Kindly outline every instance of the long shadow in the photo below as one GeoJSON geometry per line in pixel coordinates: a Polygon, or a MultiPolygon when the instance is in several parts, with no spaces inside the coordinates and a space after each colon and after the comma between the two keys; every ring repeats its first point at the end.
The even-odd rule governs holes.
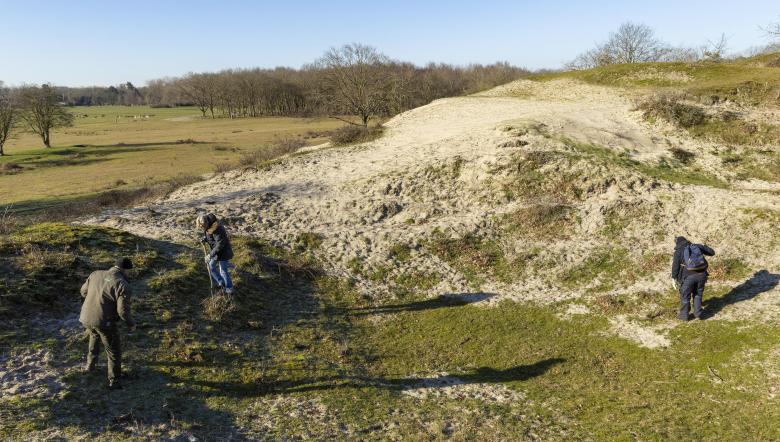
{"type": "Polygon", "coordinates": [[[187,382],[214,390],[229,396],[241,398],[262,396],[268,394],[312,392],[349,388],[379,388],[397,391],[403,391],[424,388],[440,388],[457,385],[464,385],[484,383],[503,383],[525,381],[542,375],[555,365],[565,362],[564,358],[548,358],[532,364],[517,366],[502,370],[489,367],[481,367],[471,371],[431,377],[369,377],[358,375],[341,375],[314,377],[290,380],[276,380],[264,383],[216,382],[212,381],[179,379],[180,382],[187,382]]]}
{"type": "Polygon", "coordinates": [[[479,292],[477,293],[467,293],[449,294],[441,295],[435,298],[403,304],[394,304],[371,307],[364,307],[347,309],[348,313],[354,316],[358,316],[380,314],[388,314],[413,311],[419,311],[449,307],[462,306],[483,301],[496,296],[494,293],[489,293],[479,292]]]}
{"type": "Polygon", "coordinates": [[[9,155],[9,159],[16,160],[21,164],[39,164],[41,159],[51,157],[65,157],[78,155],[89,156],[105,156],[120,153],[141,152],[145,151],[156,150],[159,146],[171,144],[185,144],[183,143],[141,143],[136,145],[121,144],[111,145],[84,145],[80,147],[52,148],[52,151],[35,151],[29,153],[25,152],[9,155]]]}
{"type": "Polygon", "coordinates": [[[181,145],[191,145],[212,144],[213,142],[206,141],[188,140],[177,140],[175,141],[152,142],[136,143],[126,143],[122,142],[114,144],[93,145],[91,144],[84,147],[106,148],[115,147],[151,147],[158,146],[181,145]]]}
{"type": "Polygon", "coordinates": [[[757,272],[744,282],[733,288],[727,293],[719,297],[707,299],[703,301],[703,307],[702,318],[707,319],[716,315],[724,308],[729,305],[752,299],[764,292],[770,291],[780,284],[780,274],[774,274],[765,269],[757,272]]]}

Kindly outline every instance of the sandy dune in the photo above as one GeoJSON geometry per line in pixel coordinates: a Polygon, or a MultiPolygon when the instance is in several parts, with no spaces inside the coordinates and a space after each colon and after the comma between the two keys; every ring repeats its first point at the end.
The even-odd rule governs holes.
{"type": "MultiPolygon", "coordinates": [[[[146,207],[106,213],[84,222],[116,227],[144,236],[182,241],[194,239],[193,220],[200,211],[211,211],[228,221],[234,233],[257,235],[290,246],[301,233],[314,232],[324,239],[317,253],[333,273],[346,274],[356,258],[364,266],[389,266],[391,276],[412,271],[436,272],[443,279],[428,295],[475,291],[461,274],[426,249],[423,243],[435,229],[457,236],[478,230],[489,231],[497,214],[511,213],[528,202],[504,200],[500,194],[501,178],[494,171],[520,152],[560,148],[560,137],[611,148],[642,162],[652,162],[668,155],[670,144],[696,152],[698,165],[715,176],[729,178],[709,152],[710,146],[667,129],[649,126],[632,111],[632,99],[615,90],[563,80],[544,83],[518,81],[475,96],[444,99],[399,115],[387,123],[386,135],[377,141],[346,148],[323,147],[283,160],[264,170],[233,171],[184,188],[146,207]],[[398,243],[412,247],[412,259],[404,263],[393,259],[390,249],[398,243]],[[516,131],[524,127],[543,127],[546,135],[538,131],[516,131]]],[[[638,206],[651,208],[650,225],[638,221],[627,226],[621,239],[633,254],[645,252],[668,253],[676,233],[712,243],[721,253],[741,258],[756,270],[768,269],[766,281],[756,277],[753,284],[767,284],[769,292],[725,309],[717,319],[743,318],[758,313],[765,319],[780,319],[779,289],[770,287],[774,273],[780,270],[780,251],[775,231],[765,225],[748,223],[745,213],[753,209],[780,210],[780,197],[775,183],[743,182],[726,189],[652,182],[629,174],[613,176],[603,171],[591,171],[588,179],[604,185],[575,206],[581,222],[573,236],[544,246],[552,253],[564,253],[572,266],[582,261],[604,242],[596,235],[603,226],[605,209],[638,206]]],[[[514,285],[487,281],[480,290],[498,294],[482,302],[488,305],[506,298],[546,302],[586,297],[587,287],[567,290],[557,283],[555,274],[531,275],[514,285]]],[[[615,331],[647,345],[666,345],[662,336],[673,324],[648,331],[623,317],[615,321],[615,331]]],[[[614,293],[667,290],[666,270],[655,272],[634,285],[615,289],[614,293]]],[[[371,297],[387,296],[388,281],[362,281],[362,289],[371,297]]]]}

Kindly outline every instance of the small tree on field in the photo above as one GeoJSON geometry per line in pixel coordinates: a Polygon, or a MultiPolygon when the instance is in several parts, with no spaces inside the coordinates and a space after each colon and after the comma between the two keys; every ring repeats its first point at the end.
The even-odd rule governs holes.
{"type": "Polygon", "coordinates": [[[50,131],[55,128],[72,126],[73,122],[73,115],[64,107],[58,103],[58,97],[54,90],[50,85],[45,84],[39,87],[37,86],[28,86],[21,88],[18,95],[21,109],[20,117],[27,125],[32,132],[38,134],[47,148],[51,147],[50,138],[50,131]]]}
{"type": "Polygon", "coordinates": [[[0,81],[0,156],[4,156],[4,144],[9,138],[15,122],[17,110],[11,98],[10,91],[3,87],[3,83],[0,81]]]}
{"type": "Polygon", "coordinates": [[[218,99],[219,91],[217,82],[218,76],[214,74],[206,73],[190,73],[179,82],[182,94],[194,103],[202,113],[202,117],[206,117],[206,113],[209,111],[213,120],[215,117],[214,110],[218,103],[218,99]]]}
{"type": "Polygon", "coordinates": [[[369,46],[354,43],[337,48],[332,48],[316,61],[314,66],[321,74],[317,90],[321,101],[333,114],[342,113],[357,115],[361,118],[362,124],[366,128],[371,117],[389,112],[394,102],[395,84],[391,69],[387,69],[391,59],[369,46]]]}

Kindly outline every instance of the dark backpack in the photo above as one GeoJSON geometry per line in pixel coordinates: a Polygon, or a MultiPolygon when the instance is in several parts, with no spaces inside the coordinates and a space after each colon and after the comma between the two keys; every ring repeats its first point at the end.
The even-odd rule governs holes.
{"type": "Polygon", "coordinates": [[[684,264],[685,268],[689,271],[698,271],[706,269],[709,266],[701,250],[698,246],[694,244],[689,244],[686,248],[684,252],[684,264]]]}

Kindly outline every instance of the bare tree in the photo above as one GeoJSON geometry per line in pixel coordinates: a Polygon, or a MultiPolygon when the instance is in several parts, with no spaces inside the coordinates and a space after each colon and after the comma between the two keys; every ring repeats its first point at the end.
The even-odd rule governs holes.
{"type": "Polygon", "coordinates": [[[26,86],[21,88],[18,95],[19,97],[21,110],[20,117],[27,125],[32,132],[38,134],[47,148],[51,147],[50,131],[55,128],[72,126],[73,122],[73,115],[63,106],[59,104],[58,96],[52,87],[47,84],[40,86],[26,86]]]}
{"type": "Polygon", "coordinates": [[[726,37],[725,33],[722,33],[719,40],[716,41],[708,40],[702,51],[704,58],[711,61],[721,61],[725,56],[726,52],[728,49],[728,37],[726,37]]]}
{"type": "Polygon", "coordinates": [[[583,69],[606,65],[660,61],[670,52],[669,46],[656,38],[652,29],[646,25],[630,22],[621,24],[617,31],[612,33],[606,42],[580,55],[567,65],[568,68],[583,69]]]}
{"type": "Polygon", "coordinates": [[[363,126],[368,126],[369,119],[373,116],[385,114],[390,110],[389,105],[397,100],[392,99],[394,92],[394,78],[388,67],[390,59],[372,47],[355,43],[336,48],[332,48],[313,64],[321,74],[318,90],[322,101],[330,108],[332,117],[342,119],[335,114],[343,113],[360,116],[363,126]]]}
{"type": "Polygon", "coordinates": [[[646,25],[629,22],[626,22],[620,26],[618,30],[612,34],[606,45],[607,52],[614,63],[619,64],[647,62],[660,60],[668,49],[668,46],[655,37],[653,30],[646,25]]]}
{"type": "Polygon", "coordinates": [[[12,100],[11,95],[9,90],[5,88],[3,82],[0,80],[0,156],[4,156],[4,144],[9,138],[16,119],[17,110],[12,100]]]}
{"type": "Polygon", "coordinates": [[[775,38],[780,38],[780,22],[774,22],[765,27],[760,28],[765,32],[768,37],[775,38]]]}
{"type": "Polygon", "coordinates": [[[212,119],[215,118],[214,110],[217,105],[218,95],[218,91],[216,83],[216,77],[214,74],[204,73],[196,74],[190,72],[180,83],[181,91],[183,95],[195,103],[202,113],[204,118],[208,110],[210,112],[212,119]]]}
{"type": "Polygon", "coordinates": [[[700,60],[702,51],[696,48],[679,46],[681,47],[670,47],[660,61],[675,62],[694,62],[700,60]]]}

